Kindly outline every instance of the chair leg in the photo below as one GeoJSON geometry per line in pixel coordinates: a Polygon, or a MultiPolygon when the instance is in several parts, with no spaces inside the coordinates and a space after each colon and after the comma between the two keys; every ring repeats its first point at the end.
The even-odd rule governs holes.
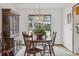
{"type": "Polygon", "coordinates": [[[49,42],[49,48],[50,56],[52,56],[51,51],[51,47],[49,42]]]}
{"type": "Polygon", "coordinates": [[[46,51],[44,46],[43,51],[43,57],[45,55],[45,51],[46,51]]]}
{"type": "Polygon", "coordinates": [[[36,56],[36,53],[34,53],[33,56],[36,56]]]}
{"type": "Polygon", "coordinates": [[[25,48],[24,57],[26,54],[26,50],[25,48]]]}
{"type": "Polygon", "coordinates": [[[54,57],[55,55],[54,50],[52,46],[52,50],[54,57]]]}
{"type": "Polygon", "coordinates": [[[43,51],[43,57],[45,55],[45,51],[43,51]]]}
{"type": "Polygon", "coordinates": [[[40,52],[41,56],[43,56],[42,52],[40,52]]]}
{"type": "Polygon", "coordinates": [[[43,57],[45,55],[46,49],[47,48],[45,44],[43,47],[43,57]]]}

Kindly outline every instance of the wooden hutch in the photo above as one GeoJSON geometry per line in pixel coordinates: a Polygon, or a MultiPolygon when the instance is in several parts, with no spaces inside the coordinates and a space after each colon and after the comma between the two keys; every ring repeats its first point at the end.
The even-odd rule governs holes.
{"type": "Polygon", "coordinates": [[[14,11],[10,9],[2,9],[2,54],[3,56],[7,56],[7,55],[11,56],[15,55],[15,48],[14,50],[15,46],[14,41],[14,36],[19,33],[19,14],[18,14],[14,11]]]}

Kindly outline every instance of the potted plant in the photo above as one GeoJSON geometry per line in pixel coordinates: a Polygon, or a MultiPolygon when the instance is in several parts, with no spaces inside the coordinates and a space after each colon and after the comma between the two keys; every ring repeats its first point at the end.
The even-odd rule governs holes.
{"type": "Polygon", "coordinates": [[[46,31],[43,25],[44,24],[39,24],[41,23],[35,25],[35,29],[33,30],[33,34],[37,35],[37,40],[42,40],[42,36],[46,36],[46,31]]]}

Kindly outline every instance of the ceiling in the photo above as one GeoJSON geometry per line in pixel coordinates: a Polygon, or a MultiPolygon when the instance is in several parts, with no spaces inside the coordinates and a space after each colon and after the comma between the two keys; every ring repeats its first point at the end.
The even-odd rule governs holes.
{"type": "Polygon", "coordinates": [[[34,8],[40,8],[38,7],[43,8],[63,8],[71,6],[71,5],[75,3],[14,3],[16,4],[11,4],[16,8],[24,8],[22,9],[27,8],[34,9],[32,8],[36,9],[34,8]]]}
{"type": "Polygon", "coordinates": [[[0,3],[0,6],[8,6],[6,5],[10,6],[20,9],[28,9],[26,8],[31,9],[38,9],[40,6],[40,9],[46,9],[57,8],[61,8],[72,7],[70,6],[77,4],[75,3],[0,3]]]}

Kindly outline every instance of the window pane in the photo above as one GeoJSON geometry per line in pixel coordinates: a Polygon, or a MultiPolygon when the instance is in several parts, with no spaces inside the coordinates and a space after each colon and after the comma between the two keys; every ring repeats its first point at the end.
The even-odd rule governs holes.
{"type": "Polygon", "coordinates": [[[37,15],[29,15],[29,21],[28,19],[29,23],[28,26],[29,24],[29,32],[30,32],[35,28],[35,24],[39,23],[37,22],[40,21],[41,21],[45,28],[49,31],[51,30],[51,25],[50,21],[51,19],[51,15],[39,15],[41,16],[37,15]]]}

